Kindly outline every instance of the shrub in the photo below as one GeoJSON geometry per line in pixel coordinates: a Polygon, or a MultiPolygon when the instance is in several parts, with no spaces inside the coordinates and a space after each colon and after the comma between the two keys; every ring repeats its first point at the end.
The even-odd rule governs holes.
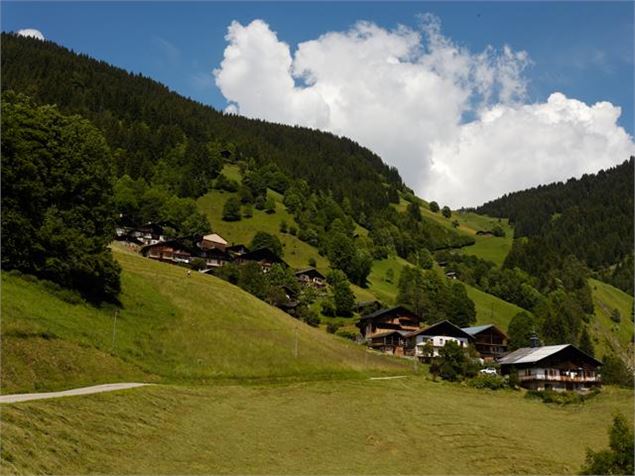
{"type": "Polygon", "coordinates": [[[192,269],[197,270],[202,270],[206,268],[206,263],[204,259],[200,258],[195,258],[191,261],[191,265],[192,269]]]}
{"type": "Polygon", "coordinates": [[[601,392],[598,388],[592,390],[587,394],[581,394],[581,393],[565,391],[566,392],[560,392],[552,390],[536,391],[528,391],[525,398],[531,398],[540,399],[545,403],[553,403],[561,405],[576,404],[580,404],[601,392]]]}
{"type": "Polygon", "coordinates": [[[469,381],[469,385],[475,388],[484,389],[497,390],[502,389],[507,387],[508,385],[507,381],[502,377],[498,375],[493,375],[479,374],[473,378],[469,381]]]}
{"type": "Polygon", "coordinates": [[[355,341],[357,336],[358,335],[354,332],[342,329],[339,329],[335,334],[335,335],[355,341]]]}
{"type": "Polygon", "coordinates": [[[323,315],[330,317],[335,317],[336,315],[336,309],[334,301],[330,298],[322,301],[321,306],[321,311],[323,315]]]}
{"type": "Polygon", "coordinates": [[[241,218],[241,202],[235,197],[229,197],[226,201],[224,205],[223,210],[222,219],[226,221],[239,221],[241,218]]]}

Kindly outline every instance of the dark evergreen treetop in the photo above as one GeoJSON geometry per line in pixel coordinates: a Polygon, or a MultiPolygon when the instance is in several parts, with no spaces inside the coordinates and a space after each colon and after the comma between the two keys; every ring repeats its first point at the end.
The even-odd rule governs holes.
{"type": "Polygon", "coordinates": [[[496,217],[508,217],[515,228],[515,237],[529,237],[528,241],[515,243],[515,247],[508,259],[509,264],[518,265],[537,275],[540,267],[543,273],[554,267],[560,266],[563,257],[573,255],[592,270],[599,272],[599,276],[617,286],[632,293],[633,287],[632,259],[633,255],[634,159],[632,157],[618,166],[576,179],[572,178],[565,183],[559,182],[505,195],[478,208],[477,212],[496,217]]]}
{"type": "Polygon", "coordinates": [[[305,180],[313,189],[331,192],[338,202],[348,199],[355,214],[363,213],[367,216],[388,206],[390,192],[404,187],[396,169],[383,163],[379,156],[349,139],[302,127],[294,127],[222,113],[210,107],[180,96],[157,82],[48,42],[2,33],[2,89],[23,92],[41,104],[57,104],[62,112],[78,113],[89,119],[102,130],[116,157],[118,177],[127,174],[134,179],[141,177],[152,183],[159,164],[180,172],[183,186],[174,190],[181,196],[198,196],[208,191],[205,182],[216,177],[219,171],[219,157],[249,160],[262,164],[272,162],[287,176],[305,180]],[[185,144],[185,150],[179,152],[178,147],[185,144]]]}

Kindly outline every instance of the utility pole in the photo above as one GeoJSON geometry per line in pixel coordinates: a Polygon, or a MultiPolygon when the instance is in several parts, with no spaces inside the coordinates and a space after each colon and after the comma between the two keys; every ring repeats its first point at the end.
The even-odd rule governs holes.
{"type": "Polygon", "coordinates": [[[113,327],[112,342],[112,348],[114,351],[115,346],[116,330],[116,324],[117,320],[118,310],[115,310],[114,317],[113,327]]]}

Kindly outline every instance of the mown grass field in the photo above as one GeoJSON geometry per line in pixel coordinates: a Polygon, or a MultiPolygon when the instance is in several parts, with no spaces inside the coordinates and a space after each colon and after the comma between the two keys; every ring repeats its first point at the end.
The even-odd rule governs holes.
{"type": "Polygon", "coordinates": [[[296,384],[199,387],[159,386],[112,393],[9,405],[3,405],[2,473],[64,474],[97,473],[116,474],[576,474],[583,463],[586,448],[602,449],[608,445],[607,428],[615,411],[620,411],[632,421],[633,391],[606,388],[600,395],[581,405],[559,407],[524,398],[522,392],[477,390],[459,384],[435,383],[421,376],[398,380],[309,382],[296,384]]]}
{"type": "Polygon", "coordinates": [[[207,382],[226,379],[317,378],[364,375],[368,372],[401,372],[405,364],[394,359],[367,353],[361,346],[310,327],[228,283],[211,276],[194,273],[188,278],[184,269],[115,250],[115,255],[123,268],[122,308],[117,312],[115,343],[113,347],[113,331],[116,308],[112,306],[96,308],[83,303],[71,304],[57,297],[38,281],[2,273],[2,391],[6,393],[49,390],[128,379],[170,382],[207,382]]]}

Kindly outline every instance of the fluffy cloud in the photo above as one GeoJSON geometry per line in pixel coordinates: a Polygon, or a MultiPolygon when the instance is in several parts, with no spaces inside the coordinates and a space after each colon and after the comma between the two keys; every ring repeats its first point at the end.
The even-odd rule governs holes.
{"type": "Polygon", "coordinates": [[[27,28],[29,29],[20,29],[15,33],[19,36],[29,37],[34,38],[40,40],[45,40],[45,38],[43,34],[39,30],[35,29],[27,28]]]}
{"type": "Polygon", "coordinates": [[[369,22],[359,22],[347,31],[327,33],[314,40],[300,43],[294,53],[261,19],[246,26],[234,21],[229,27],[224,59],[214,73],[216,84],[229,102],[227,111],[268,120],[317,128],[348,136],[378,153],[387,163],[397,166],[404,180],[422,196],[455,206],[476,205],[503,192],[566,177],[623,161],[633,150],[632,140],[615,124],[620,110],[605,102],[591,107],[556,94],[545,104],[524,105],[526,82],[522,73],[529,63],[527,53],[504,46],[500,51],[490,47],[479,53],[472,53],[441,34],[438,18],[424,14],[417,29],[403,27],[387,30],[369,22]],[[472,122],[465,123],[465,117],[476,117],[472,122]]]}
{"type": "Polygon", "coordinates": [[[505,193],[588,173],[620,163],[635,151],[631,137],[615,124],[622,111],[606,101],[590,106],[555,92],[546,103],[516,106],[497,105],[483,111],[477,120],[461,126],[458,136],[452,141],[436,141],[430,146],[432,164],[426,190],[429,196],[455,206],[470,206],[495,198],[505,193]]]}

